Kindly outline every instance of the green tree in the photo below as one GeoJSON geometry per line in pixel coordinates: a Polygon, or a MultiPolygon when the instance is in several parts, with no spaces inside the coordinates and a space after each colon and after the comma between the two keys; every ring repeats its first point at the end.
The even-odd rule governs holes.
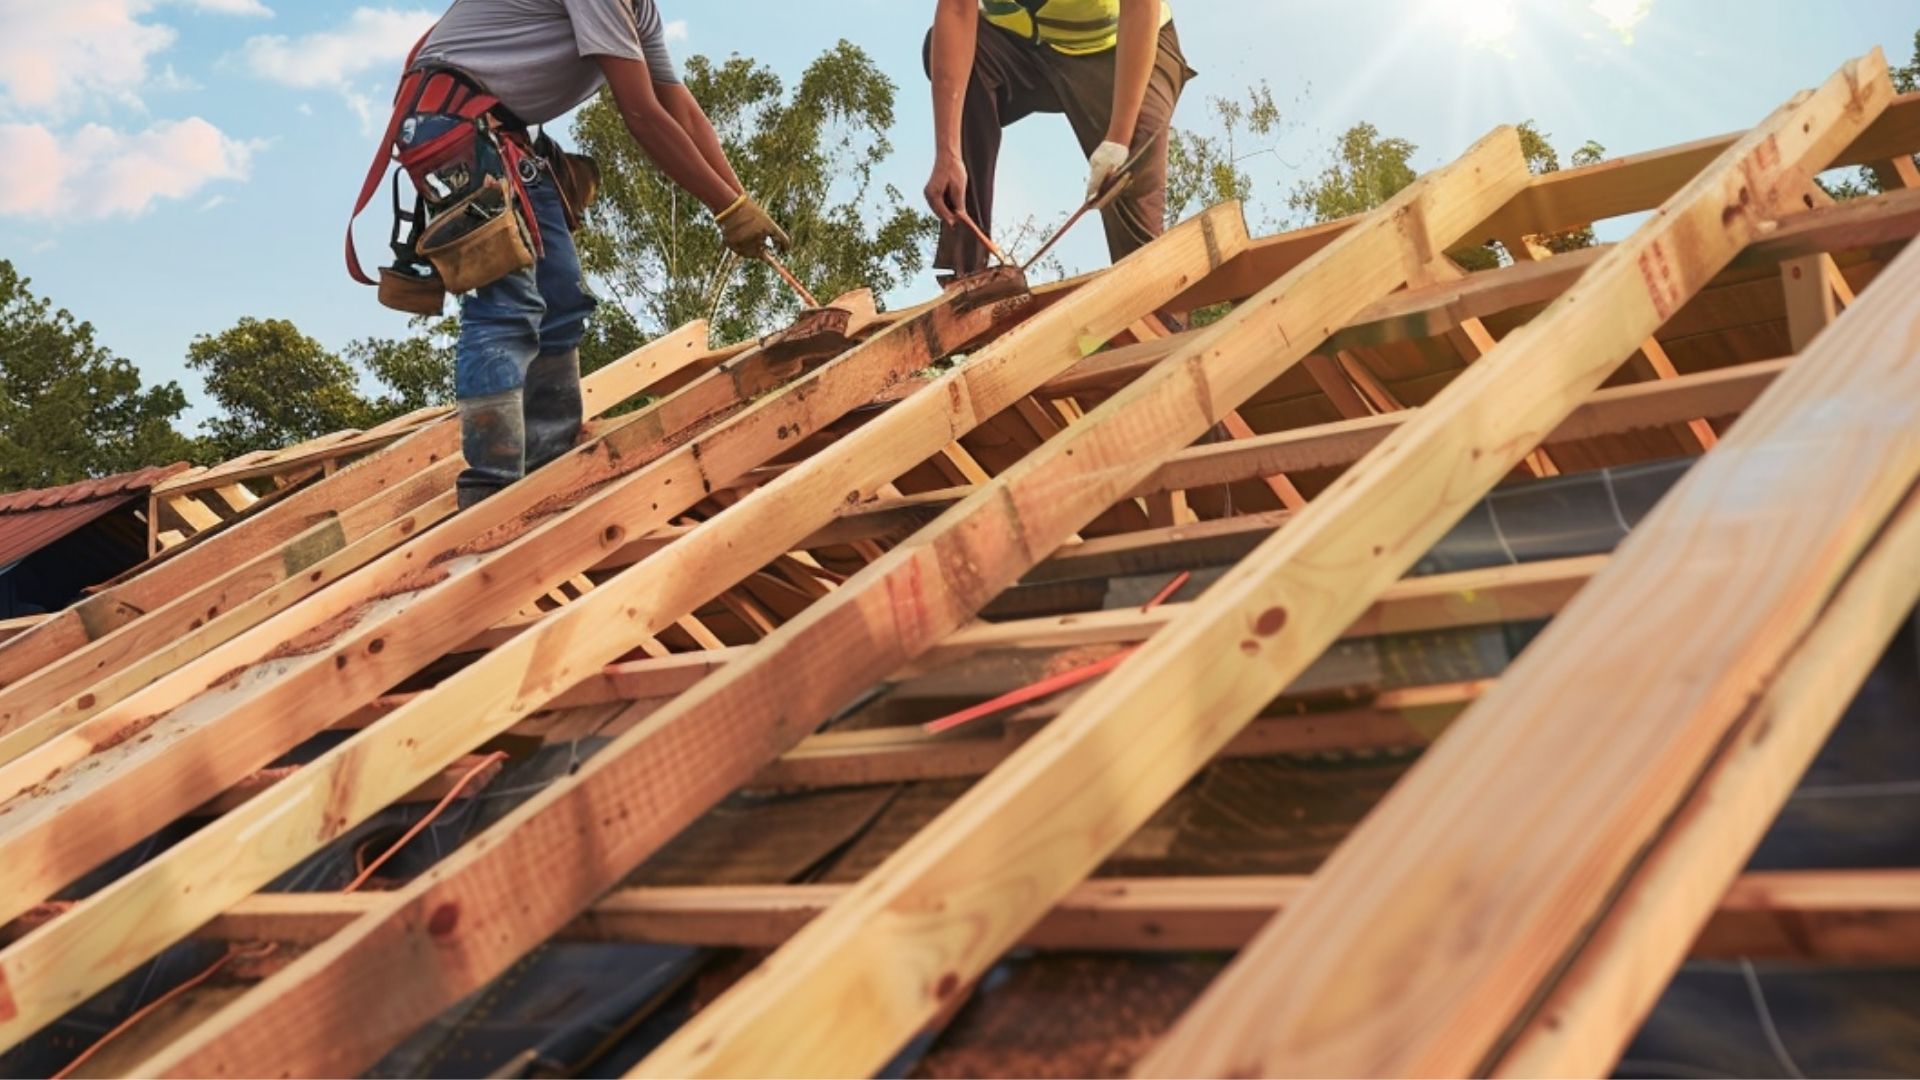
{"type": "Polygon", "coordinates": [[[1166,216],[1172,224],[1206,207],[1229,201],[1249,202],[1254,196],[1254,180],[1246,165],[1253,158],[1274,153],[1272,142],[1284,128],[1281,111],[1274,101],[1271,86],[1264,80],[1246,92],[1244,99],[1210,96],[1206,107],[1218,133],[1176,128],[1169,135],[1166,216]],[[1246,141],[1258,139],[1260,144],[1249,150],[1246,141]]]}
{"type": "Polygon", "coordinates": [[[1313,222],[1330,221],[1371,210],[1383,203],[1411,183],[1418,176],[1410,161],[1418,146],[1403,138],[1384,137],[1373,124],[1363,122],[1348,129],[1339,137],[1327,166],[1315,177],[1300,181],[1286,200],[1290,208],[1313,222]]]}
{"type": "Polygon", "coordinates": [[[174,382],[143,389],[138,369],[95,342],[93,327],[31,292],[29,280],[19,275],[11,263],[0,259],[0,490],[48,486],[190,458],[195,447],[172,426],[187,405],[182,391],[174,382]]]}
{"type": "MultiPolygon", "coordinates": [[[[893,150],[886,133],[893,124],[896,88],[863,51],[844,41],[809,64],[790,94],[773,70],[737,54],[720,63],[695,55],[685,64],[684,81],[707,110],[743,182],[794,238],[788,266],[822,300],[862,285],[881,295],[920,270],[936,224],[930,216],[909,209],[897,188],[875,186],[874,172],[893,150]]],[[[798,312],[799,303],[765,265],[744,264],[723,247],[706,208],[665,179],[641,154],[609,94],[603,92],[575,119],[574,140],[602,166],[603,186],[579,240],[584,263],[614,304],[626,310],[632,330],[655,334],[698,318],[709,319],[719,340],[737,340],[777,328],[798,312]]],[[[609,311],[604,333],[624,341],[629,330],[609,311]]]]}
{"type": "Polygon", "coordinates": [[[253,450],[285,446],[339,430],[366,426],[374,417],[372,406],[359,395],[353,366],[284,319],[260,320],[248,317],[221,333],[196,337],[188,348],[187,365],[202,374],[206,391],[217,406],[214,418],[205,423],[207,448],[214,459],[223,461],[253,450]]]}
{"type": "MultiPolygon", "coordinates": [[[[1315,177],[1299,182],[1287,200],[1290,207],[1311,222],[1325,222],[1375,209],[1412,182],[1418,174],[1410,162],[1418,147],[1406,139],[1383,137],[1374,125],[1362,122],[1342,134],[1327,166],[1315,177]]],[[[1537,175],[1560,170],[1560,158],[1548,139],[1531,120],[1518,125],[1521,148],[1531,171],[1537,175]]],[[[1501,253],[1489,243],[1452,250],[1449,255],[1468,270],[1483,270],[1499,265],[1501,253]]],[[[1591,227],[1584,227],[1535,239],[1558,253],[1592,246],[1596,241],[1591,227]]],[[[1593,164],[1604,159],[1605,149],[1590,139],[1570,156],[1575,168],[1593,164]]]]}
{"type": "Polygon", "coordinates": [[[458,319],[452,316],[436,318],[421,316],[410,321],[416,333],[399,339],[369,338],[349,343],[344,355],[349,364],[369,372],[387,390],[377,398],[366,403],[366,420],[377,422],[423,408],[451,404],[454,399],[454,344],[458,335],[458,319]]]}

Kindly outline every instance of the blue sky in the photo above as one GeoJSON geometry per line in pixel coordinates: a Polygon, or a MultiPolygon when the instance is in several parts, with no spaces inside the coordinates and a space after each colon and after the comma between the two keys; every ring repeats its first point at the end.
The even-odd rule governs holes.
{"type": "MultiPolygon", "coordinates": [[[[404,334],[406,324],[343,275],[341,227],[373,148],[368,119],[389,94],[396,60],[443,3],[364,3],[303,0],[0,0],[0,253],[34,279],[35,289],[94,325],[105,344],[138,364],[149,381],[178,379],[199,407],[199,383],[182,365],[188,340],[248,315],[285,317],[336,349],[359,336],[404,334]]],[[[1818,82],[1847,57],[1881,44],[1895,64],[1907,61],[1920,12],[1911,0],[1218,0],[1173,0],[1188,59],[1201,73],[1182,102],[1181,122],[1206,129],[1205,100],[1266,79],[1285,112],[1288,130],[1251,164],[1259,187],[1249,219],[1276,229],[1285,223],[1285,190],[1320,167],[1336,134],[1362,119],[1418,144],[1422,168],[1445,161],[1495,124],[1533,118],[1565,152],[1591,138],[1622,154],[1750,126],[1798,88],[1818,82]]],[[[917,199],[932,148],[919,55],[931,0],[845,0],[831,4],[751,0],[660,0],[680,54],[744,52],[790,78],[842,36],[866,48],[902,88],[894,156],[885,179],[917,199]]],[[[1000,170],[1001,221],[1055,220],[1078,199],[1085,169],[1063,120],[1040,115],[1013,129],[1000,170]]],[[[1104,261],[1097,228],[1087,227],[1061,248],[1072,269],[1104,261]]],[[[359,232],[370,259],[382,253],[386,215],[377,202],[359,232]]],[[[916,297],[932,291],[925,277],[903,290],[916,297]]]]}

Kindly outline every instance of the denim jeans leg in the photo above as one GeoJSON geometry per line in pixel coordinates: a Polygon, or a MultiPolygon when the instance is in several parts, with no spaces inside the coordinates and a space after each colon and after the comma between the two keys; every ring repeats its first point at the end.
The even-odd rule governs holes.
{"type": "Polygon", "coordinates": [[[534,271],[526,268],[471,293],[462,298],[460,335],[456,347],[456,393],[460,406],[467,468],[458,479],[462,505],[468,505],[519,479],[525,471],[524,385],[527,371],[539,352],[539,324],[546,314],[534,271]]]}
{"type": "Polygon", "coordinates": [[[550,173],[543,172],[538,183],[529,189],[543,241],[543,252],[534,271],[547,310],[539,329],[539,354],[528,371],[524,403],[527,438],[526,467],[530,472],[566,452],[576,442],[584,416],[579,374],[578,346],[584,334],[586,319],[597,303],[585,286],[576,247],[566,227],[565,208],[550,173]]]}

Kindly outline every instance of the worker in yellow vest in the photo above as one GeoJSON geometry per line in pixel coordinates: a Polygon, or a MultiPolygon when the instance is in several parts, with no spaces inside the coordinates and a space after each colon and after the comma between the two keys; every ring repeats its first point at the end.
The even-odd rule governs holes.
{"type": "Polygon", "coordinates": [[[925,193],[943,225],[934,267],[959,275],[985,268],[987,251],[958,215],[964,213],[990,234],[995,166],[1004,127],[1035,112],[1064,113],[1089,160],[1088,195],[1091,199],[1137,150],[1148,148],[1127,189],[1102,211],[1110,253],[1116,261],[1164,231],[1168,131],[1181,90],[1194,73],[1186,66],[1167,0],[939,0],[923,58],[933,87],[936,160],[925,193]]]}

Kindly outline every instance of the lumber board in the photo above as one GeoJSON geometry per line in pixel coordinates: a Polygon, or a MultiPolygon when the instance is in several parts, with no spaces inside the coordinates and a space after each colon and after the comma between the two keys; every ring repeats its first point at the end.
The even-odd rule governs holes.
{"type": "MultiPolygon", "coordinates": [[[[760,673],[739,662],[670,706],[706,716],[750,713],[770,701],[816,696],[821,715],[953,629],[1109,502],[1151,473],[1156,461],[1180,451],[1288,366],[1301,360],[1370,301],[1416,279],[1467,227],[1526,183],[1513,128],[1489,134],[1455,162],[1422,177],[1354,228],[1228,315],[990,485],[979,491],[764,644],[760,673]],[[814,657],[852,649],[885,663],[810,677],[801,687],[776,672],[816,668],[814,657]],[[862,595],[897,596],[911,588],[915,604],[859,603],[862,595]]],[[[867,951],[877,940],[847,930],[924,919],[926,908],[901,917],[871,876],[859,891],[769,959],[756,974],[692,1020],[639,1067],[647,1075],[791,1074],[842,1075],[874,1071],[999,954],[976,919],[966,935],[987,947],[973,959],[903,951],[887,957],[867,951]],[[846,1019],[830,1032],[803,1018],[806,1011],[824,1008],[846,1019]]],[[[1051,731],[1023,750],[1052,740],[1051,731]]],[[[962,894],[975,886],[950,882],[962,894]]]]}
{"type": "Polygon", "coordinates": [[[1910,494],[1752,704],[1741,711],[1733,732],[1553,987],[1499,1060],[1497,1076],[1600,1074],[1610,1069],[1686,954],[1685,941],[1703,921],[1706,949],[1719,955],[1878,963],[1912,961],[1920,950],[1920,926],[1903,910],[1920,892],[1888,906],[1883,890],[1902,882],[1898,876],[1866,872],[1817,880],[1792,874],[1752,875],[1737,882],[1718,915],[1701,898],[1738,874],[1920,595],[1920,495],[1910,494]],[[1794,911],[1792,919],[1772,916],[1779,907],[1794,911]]]}
{"type": "MultiPolygon", "coordinates": [[[[971,778],[985,775],[1022,745],[1036,729],[1009,725],[1003,735],[954,737],[924,734],[919,727],[869,729],[811,736],[758,774],[748,785],[756,789],[785,790],[892,784],[920,780],[971,778]]],[[[1258,718],[1220,751],[1221,759],[1368,749],[1419,749],[1482,692],[1481,682],[1463,683],[1385,691],[1366,702],[1343,708],[1258,718]]],[[[1050,701],[1022,712],[1022,722],[1059,711],[1050,701]]]]}
{"type": "MultiPolygon", "coordinates": [[[[76,990],[115,974],[127,959],[178,937],[318,843],[316,825],[360,820],[450,760],[553,698],[719,591],[777,558],[831,515],[836,504],[889,483],[904,462],[922,459],[1027,394],[1048,376],[1097,347],[1245,242],[1238,207],[1226,207],[1175,229],[1098,281],[1067,295],[968,358],[966,363],[687,534],[684,539],[609,581],[372,727],[0,956],[0,971],[24,947],[37,944],[46,955],[83,950],[85,963],[63,965],[60,980],[76,990]],[[119,926],[113,911],[146,910],[157,901],[168,912],[164,925],[138,929],[139,945],[99,943],[86,927],[119,926]],[[163,864],[181,855],[224,863],[185,890],[163,864]],[[234,858],[233,836],[267,851],[234,858]]],[[[900,323],[742,413],[721,432],[745,419],[775,449],[870,398],[879,386],[965,344],[1009,318],[1004,305],[961,310],[947,304],[900,323]],[[865,371],[870,378],[822,380],[836,371],[865,371]]],[[[408,964],[375,976],[387,999],[385,1021],[346,1041],[324,1019],[333,1006],[363,1015],[358,1002],[327,1004],[312,993],[275,996],[280,975],[247,998],[273,1010],[295,1000],[302,1020],[265,1048],[277,1062],[324,1072],[349,1071],[378,1055],[393,1040],[449,1003],[486,970],[469,955],[451,967],[408,964]]],[[[288,980],[308,979],[356,940],[364,944],[354,955],[385,967],[399,959],[380,938],[424,926],[407,915],[419,905],[409,888],[368,925],[371,936],[352,929],[280,973],[288,980]]],[[[504,921],[468,907],[451,934],[442,920],[438,951],[456,961],[456,945],[497,955],[500,969],[517,957],[505,929],[539,922],[529,911],[504,921]]],[[[717,476],[733,477],[765,460],[715,443],[694,460],[717,476]]],[[[223,1013],[209,1057],[219,1058],[251,1039],[252,1023],[232,1026],[223,1013]]],[[[563,850],[542,843],[544,857],[560,857],[551,879],[559,882],[578,872],[563,850]]],[[[175,1069],[220,1071],[185,1048],[175,1069]]],[[[633,520],[630,511],[605,546],[619,546],[633,520]]],[[[612,746],[583,767],[582,776],[614,752],[612,746]]]]}
{"type": "MultiPolygon", "coordinates": [[[[1920,469],[1920,438],[1908,433],[1920,395],[1920,368],[1912,363],[1911,275],[1920,271],[1919,251],[1878,283],[1882,315],[1864,302],[1780,379],[1625,542],[1613,561],[1334,854],[1308,895],[1260,934],[1139,1068],[1142,1075],[1467,1073],[1479,1070],[1606,901],[1610,888],[1665,820],[1727,728],[1701,714],[1743,705],[1779,653],[1764,648],[1803,629],[1777,607],[1785,598],[1815,608],[1920,469]],[[1881,468],[1835,473],[1846,462],[1881,462],[1881,468]]],[[[1500,402],[1473,449],[1565,411],[1559,394],[1612,371],[1692,287],[1717,268],[1883,105],[1891,90],[1877,50],[1763,124],[1611,255],[1562,301],[1518,333],[1528,338],[1499,358],[1529,366],[1505,373],[1508,393],[1472,381],[1496,366],[1489,357],[1422,411],[1444,425],[1500,402]],[[1642,281],[1641,267],[1665,263],[1673,277],[1642,281]],[[1607,314],[1605,330],[1584,327],[1588,312],[1607,314]],[[1682,228],[1690,246],[1662,250],[1682,228]]],[[[1285,546],[1250,557],[1244,599],[1220,584],[1221,595],[1263,607],[1223,606],[1221,627],[1258,629],[1258,613],[1268,604],[1295,627],[1303,620],[1295,574],[1322,565],[1314,550],[1285,546]]],[[[1468,468],[1429,470],[1385,451],[1434,451],[1410,439],[1382,448],[1394,482],[1348,486],[1339,494],[1375,499],[1372,527],[1350,537],[1382,536],[1401,512],[1430,513],[1399,485],[1407,481],[1477,492],[1489,478],[1468,468]]],[[[1308,513],[1287,530],[1287,540],[1307,535],[1308,513]]],[[[1108,682],[1124,690],[1130,664],[1108,682]]]]}
{"type": "MultiPolygon", "coordinates": [[[[106,686],[80,694],[0,741],[0,799],[14,797],[102,748],[115,746],[149,728],[159,716],[201,697],[215,699],[195,704],[216,709],[234,702],[202,691],[233,682],[233,676],[277,655],[289,655],[287,644],[323,631],[329,622],[408,592],[395,584],[434,576],[436,565],[490,536],[493,528],[510,526],[519,511],[529,512],[539,502],[619,471],[621,458],[658,442],[659,412],[649,412],[615,428],[587,448],[563,459],[484,507],[464,514],[448,526],[390,551],[333,589],[322,603],[296,605],[261,625],[256,616],[273,614],[272,607],[246,606],[225,616],[251,627],[216,623],[219,632],[196,636],[190,621],[181,628],[184,662],[115,703],[106,686]],[[211,651],[184,648],[195,643],[213,643],[211,651]]],[[[418,533],[407,520],[394,521],[391,504],[379,497],[348,512],[340,533],[360,530],[360,521],[376,522],[376,532],[418,533]]],[[[411,478],[405,487],[444,495],[457,468],[457,459],[441,459],[411,478]]],[[[670,351],[681,349],[682,334],[649,345],[670,351]]],[[[166,612],[174,625],[199,616],[191,610],[166,612]]],[[[282,567],[307,560],[306,553],[290,549],[282,567]]],[[[399,661],[392,654],[384,661],[390,671],[399,661]]],[[[663,404],[660,411],[671,411],[678,398],[663,404]]],[[[393,676],[394,681],[412,671],[411,667],[393,676]]],[[[527,593],[541,591],[528,583],[527,593]]]]}
{"type": "MultiPolygon", "coordinates": [[[[206,537],[203,542],[173,549],[168,558],[153,560],[30,633],[0,643],[0,690],[57,662],[117,628],[169,604],[206,583],[292,539],[343,506],[370,505],[375,496],[396,486],[415,490],[426,486],[407,482],[437,462],[458,456],[458,424],[449,421],[426,424],[347,468],[268,505],[258,505],[243,521],[206,537]]],[[[584,386],[616,385],[633,369],[667,354],[691,363],[708,350],[706,323],[690,323],[582,381],[584,386]]],[[[384,519],[412,509],[440,492],[428,487],[385,512],[384,519]]]]}
{"type": "MultiPolygon", "coordinates": [[[[0,910],[30,903],[206,796],[179,776],[203,785],[231,784],[460,642],[463,618],[494,621],[624,542],[626,528],[648,529],[700,499],[718,477],[731,477],[778,454],[783,443],[855,407],[888,379],[929,364],[929,349],[962,347],[1007,314],[987,307],[958,314],[945,305],[882,334],[680,445],[665,449],[666,426],[678,403],[715,381],[741,388],[765,382],[752,352],[434,530],[329,590],[330,606],[302,605],[247,633],[7,767],[19,779],[31,777],[61,749],[84,756],[107,742],[98,768],[70,770],[0,807],[0,910]],[[229,678],[206,673],[283,646],[285,627],[322,627],[342,610],[341,596],[365,604],[357,622],[315,651],[259,662],[229,678]],[[460,547],[559,494],[614,476],[586,500],[483,555],[462,555],[460,547]],[[219,684],[126,737],[126,717],[182,679],[188,692],[210,680],[219,684]],[[408,592],[409,578],[446,551],[454,554],[445,579],[408,592]],[[141,791],[139,816],[117,813],[131,789],[141,791]]],[[[41,984],[50,994],[30,1001],[16,988],[16,1018],[0,1018],[0,1040],[10,1041],[68,1006],[186,930],[219,890],[253,886],[378,808],[380,785],[329,787],[329,769],[311,767],[217,822],[0,956],[0,978],[19,986],[14,961],[29,970],[50,956],[63,978],[41,984]],[[157,904],[178,919],[142,918],[116,948],[114,931],[78,931],[93,919],[112,927],[121,904],[145,912],[157,904]],[[246,821],[272,819],[299,838],[285,845],[213,840],[224,833],[247,836],[246,821]],[[168,868],[175,863],[196,866],[182,878],[168,868]]],[[[443,715],[472,715],[463,705],[428,718],[440,701],[416,702],[411,715],[433,731],[394,749],[410,769],[379,770],[373,780],[413,777],[395,797],[486,737],[450,749],[463,735],[443,715]]],[[[506,648],[567,640],[573,626],[622,605],[620,591],[601,587],[506,648]]],[[[492,676],[491,690],[538,695],[546,683],[499,664],[461,673],[466,683],[492,676]]],[[[369,736],[323,762],[355,761],[378,736],[369,736]]],[[[596,645],[618,636],[594,629],[596,645]]],[[[712,394],[695,400],[705,414],[712,394]]]]}
{"type": "MultiPolygon", "coordinates": [[[[1908,963],[1920,958],[1920,874],[1906,869],[1749,872],[1735,880],[1691,949],[1694,959],[1781,959],[1841,963],[1908,963]]],[[[1081,883],[1020,940],[1023,947],[1057,951],[1230,951],[1242,947],[1267,921],[1304,893],[1310,879],[1295,874],[1193,878],[1107,878],[1081,883]]],[[[556,935],[562,941],[635,942],[760,949],[776,947],[851,889],[847,884],[771,886],[686,886],[622,888],[604,896],[556,935]]],[[[378,894],[262,893],[245,899],[195,932],[195,938],[243,943],[272,942],[302,946],[316,945],[381,903],[378,894]]]]}
{"type": "Polygon", "coordinates": [[[381,492],[336,517],[328,517],[280,545],[102,637],[0,691],[0,764],[115,704],[154,679],[317,591],[452,512],[452,482],[463,463],[451,456],[421,471],[405,484],[381,492]],[[423,491],[447,493],[414,505],[423,491]]]}
{"type": "MultiPolygon", "coordinates": [[[[1550,234],[1584,226],[1606,218],[1652,210],[1681,189],[1745,133],[1734,133],[1534,177],[1527,189],[1469,233],[1479,240],[1491,239],[1500,234],[1550,234]]],[[[1191,310],[1217,303],[1243,299],[1311,256],[1355,223],[1356,218],[1346,218],[1261,240],[1170,305],[1172,310],[1191,310]]],[[[1920,93],[1909,93],[1894,100],[1855,140],[1832,159],[1832,165],[1871,165],[1920,149],[1920,93]]]]}

